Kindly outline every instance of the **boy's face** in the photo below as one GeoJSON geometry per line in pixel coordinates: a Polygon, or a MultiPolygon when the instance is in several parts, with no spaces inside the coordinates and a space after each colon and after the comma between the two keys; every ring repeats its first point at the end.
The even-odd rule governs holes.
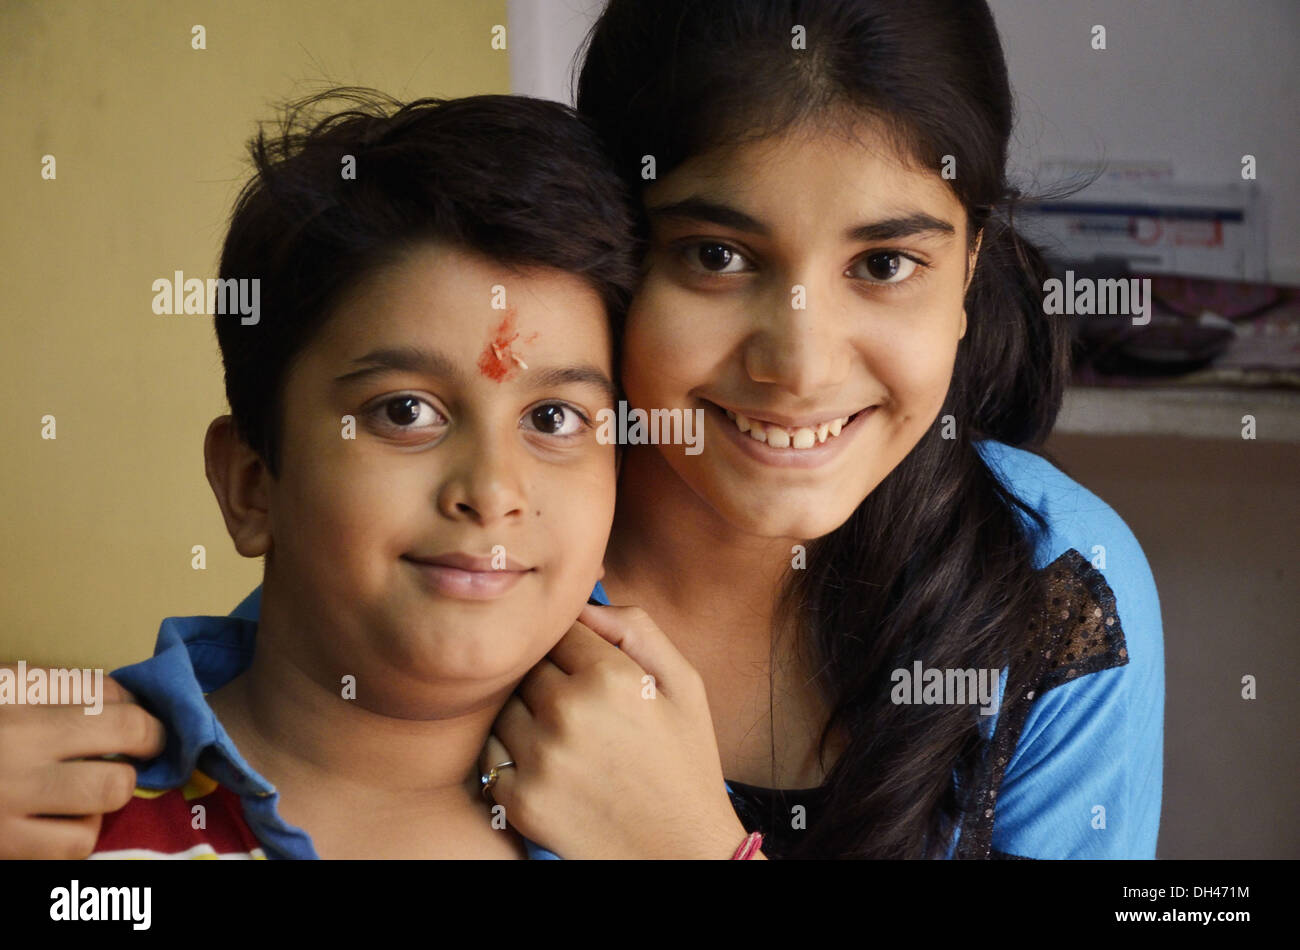
{"type": "Polygon", "coordinates": [[[596,442],[596,412],[612,406],[610,335],[602,300],[577,276],[553,270],[517,271],[452,246],[428,244],[371,275],[342,299],[334,315],[290,368],[283,393],[281,475],[267,481],[270,535],[264,614],[274,609],[291,636],[282,644],[311,676],[336,688],[342,675],[355,674],[359,704],[392,716],[418,718],[499,697],[567,631],[599,576],[615,500],[615,447],[596,442]]]}

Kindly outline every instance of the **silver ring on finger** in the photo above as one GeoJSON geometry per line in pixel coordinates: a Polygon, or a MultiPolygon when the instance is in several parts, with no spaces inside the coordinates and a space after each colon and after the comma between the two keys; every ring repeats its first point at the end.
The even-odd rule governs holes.
{"type": "Polygon", "coordinates": [[[515,767],[515,763],[510,759],[493,767],[486,773],[480,775],[481,793],[486,800],[493,800],[491,797],[491,790],[495,785],[499,777],[500,771],[508,767],[515,767]]]}

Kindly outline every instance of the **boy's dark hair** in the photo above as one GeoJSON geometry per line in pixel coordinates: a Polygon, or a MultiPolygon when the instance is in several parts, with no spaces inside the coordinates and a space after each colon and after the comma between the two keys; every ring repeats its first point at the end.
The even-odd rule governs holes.
{"type": "Polygon", "coordinates": [[[291,362],[329,318],[342,295],[362,278],[421,242],[443,241],[513,266],[552,268],[579,276],[601,296],[610,317],[617,355],[622,319],[635,286],[640,253],[624,183],[611,169],[595,135],[571,109],[553,101],[490,94],[453,100],[422,99],[405,104],[372,90],[342,87],[287,105],[274,134],[261,129],[248,145],[257,171],[238,197],[220,260],[221,279],[260,279],[259,321],[245,326],[236,316],[218,315],[214,320],[225,369],[226,391],[237,430],[276,475],[279,468],[281,391],[291,362]],[[355,161],[355,178],[344,178],[345,155],[355,161]]]}

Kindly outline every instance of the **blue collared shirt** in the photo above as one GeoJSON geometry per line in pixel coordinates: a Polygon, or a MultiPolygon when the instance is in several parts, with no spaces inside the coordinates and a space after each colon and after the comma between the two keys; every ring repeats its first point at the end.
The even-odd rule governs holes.
{"type": "Polygon", "coordinates": [[[222,686],[251,665],[257,622],[243,617],[170,617],[162,622],[153,658],[115,671],[111,674],[163,722],[168,736],[163,754],[139,767],[136,786],[148,789],[180,788],[197,768],[240,796],[245,820],[270,858],[319,858],[308,833],[285,822],[278,813],[279,792],[244,760],[204,697],[222,686]]]}
{"type": "MultiPolygon", "coordinates": [[[[248,669],[253,657],[257,621],[248,617],[242,607],[229,617],[200,616],[167,618],[161,625],[153,658],[114,671],[112,675],[162,721],[168,733],[164,753],[138,767],[138,788],[161,790],[183,787],[197,769],[240,796],[244,819],[270,859],[319,859],[309,833],[284,821],[278,811],[279,791],[246,762],[204,697],[248,669]]],[[[530,858],[557,857],[525,839],[525,845],[530,858]]]]}

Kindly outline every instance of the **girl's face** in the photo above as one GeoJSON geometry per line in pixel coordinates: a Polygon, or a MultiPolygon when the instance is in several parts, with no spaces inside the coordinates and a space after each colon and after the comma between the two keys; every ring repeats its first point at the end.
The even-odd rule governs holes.
{"type": "Polygon", "coordinates": [[[671,470],[725,521],[743,532],[769,537],[815,538],[835,530],[920,440],[943,406],[965,322],[963,299],[969,266],[964,208],[938,174],[910,168],[879,133],[862,124],[853,137],[807,129],[699,154],[647,189],[644,197],[653,232],[645,279],[628,317],[622,376],[630,404],[645,409],[705,409],[703,452],[691,456],[672,446],[659,448],[671,470]]]}

